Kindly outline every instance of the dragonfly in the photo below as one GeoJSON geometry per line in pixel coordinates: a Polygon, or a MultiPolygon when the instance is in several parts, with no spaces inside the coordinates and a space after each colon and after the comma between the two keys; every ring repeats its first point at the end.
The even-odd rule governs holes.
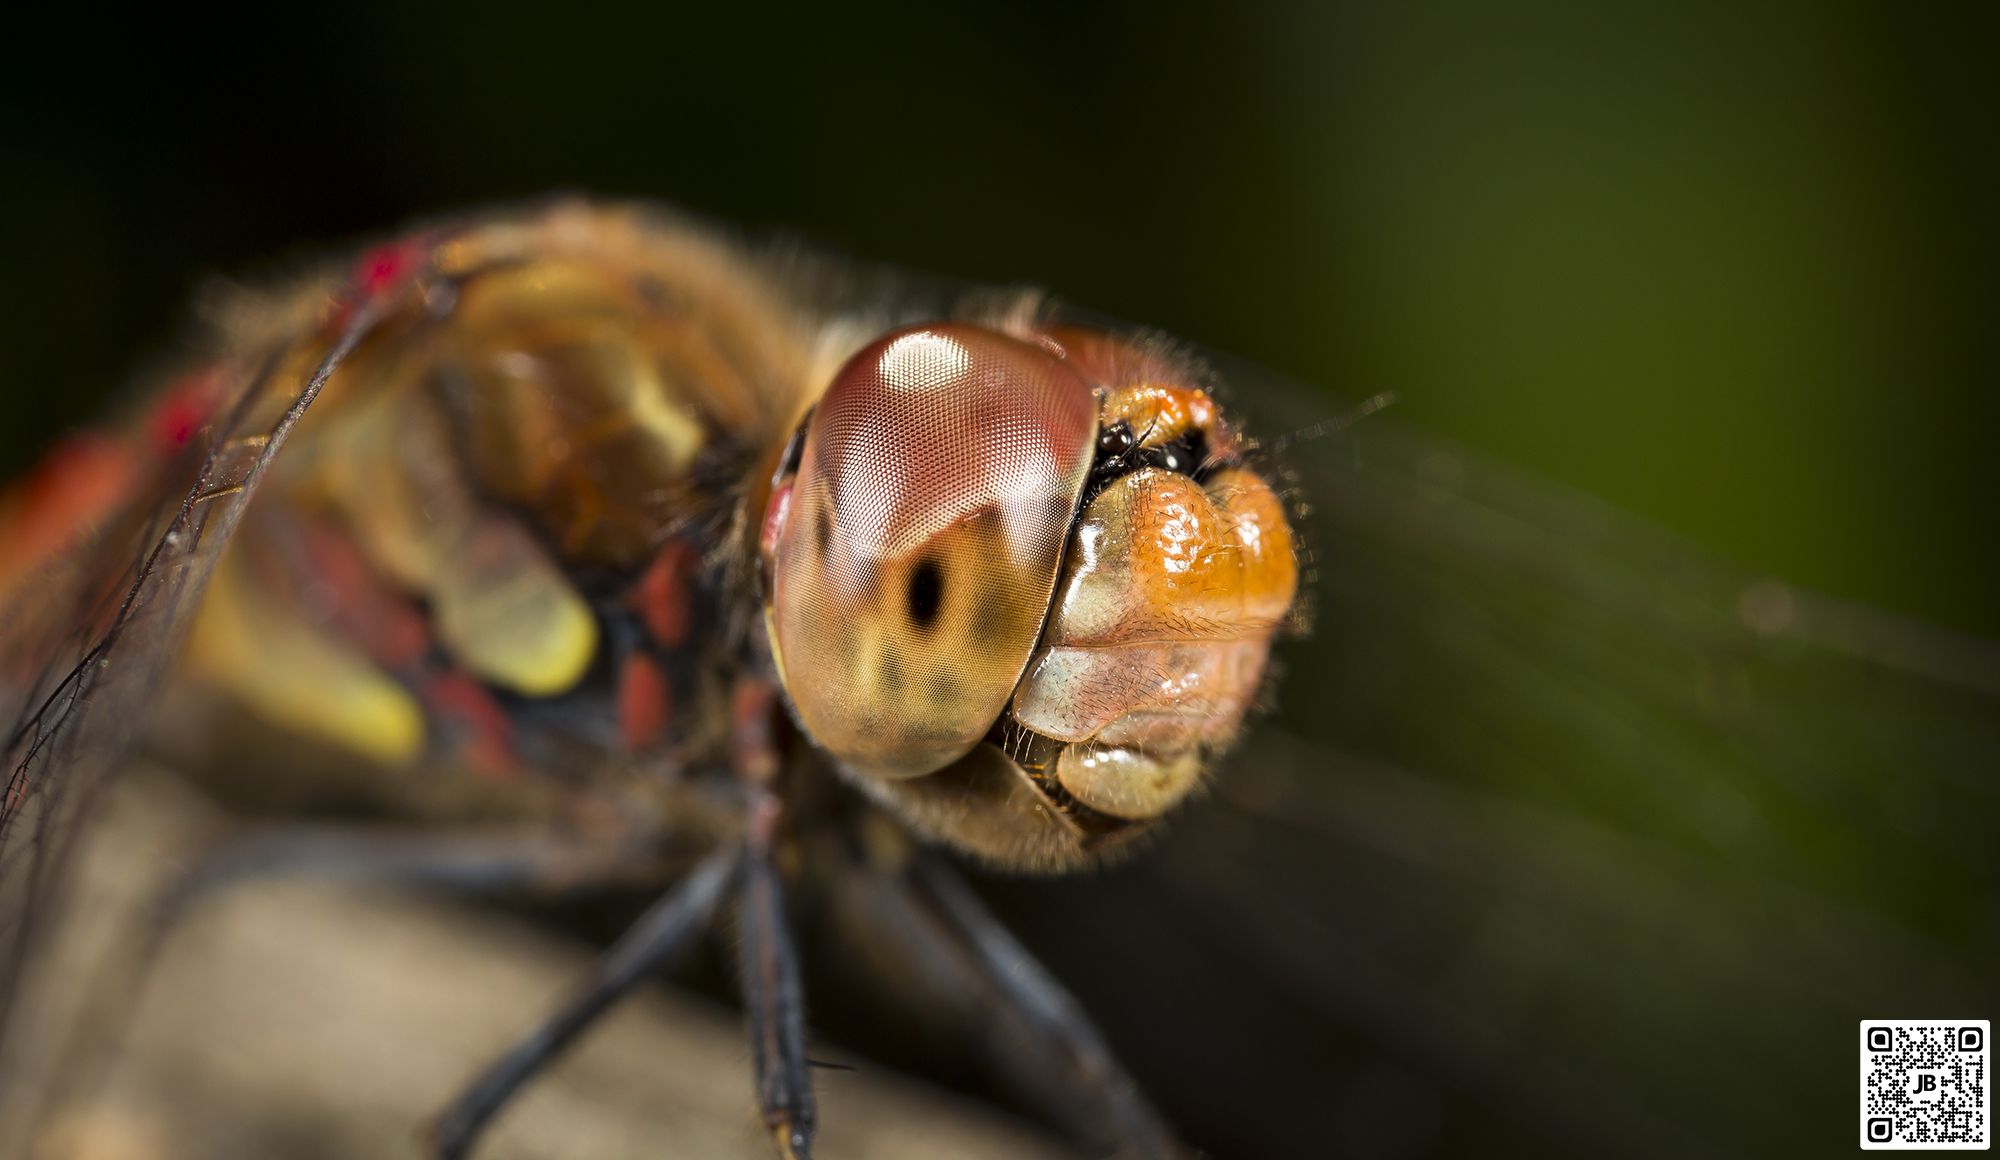
{"type": "Polygon", "coordinates": [[[217,355],[153,394],[119,434],[66,445],[12,495],[4,647],[10,770],[0,847],[11,1036],[28,1011],[39,949],[65,914],[73,853],[141,744],[223,768],[269,753],[290,779],[321,768],[334,800],[421,814],[425,828],[281,823],[226,841],[168,887],[167,916],[238,880],[285,871],[556,897],[600,884],[653,884],[659,893],[561,1004],[429,1124],[432,1154],[465,1155],[506,1102],[625,995],[721,922],[733,923],[758,1112],[779,1155],[809,1155],[819,1123],[808,1044],[808,1006],[791,916],[813,900],[838,913],[897,993],[957,996],[960,1026],[1087,1147],[1137,1156],[1549,1150],[1750,1154],[1797,1141],[1801,1116],[1843,1141],[1852,1062],[1826,1044],[1895,1006],[1978,1008],[2000,976],[1993,818],[2000,660],[1993,646],[1736,571],[1632,518],[1475,456],[1237,362],[1020,291],[973,288],[740,241],[655,208],[568,201],[420,227],[230,319],[217,355]],[[967,887],[951,855],[1021,876],[967,887]]]}

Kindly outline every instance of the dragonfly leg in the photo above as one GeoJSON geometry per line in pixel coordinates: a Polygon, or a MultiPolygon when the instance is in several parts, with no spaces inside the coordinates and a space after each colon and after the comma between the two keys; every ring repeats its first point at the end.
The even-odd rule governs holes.
{"type": "Polygon", "coordinates": [[[1076,1000],[986,908],[955,870],[935,856],[919,855],[911,861],[905,882],[944,931],[930,924],[910,923],[911,930],[951,939],[967,950],[985,986],[1009,1007],[1017,1024],[1039,1043],[1062,1057],[1101,1116],[1121,1156],[1154,1160],[1166,1160],[1187,1155],[1168,1126],[1147,1101],[1076,1000]]]}
{"type": "Polygon", "coordinates": [[[733,845],[714,852],[676,886],[653,904],[594,965],[590,975],[561,1007],[485,1071],[435,1120],[428,1133],[430,1152],[441,1160],[464,1158],[488,1121],[519,1089],[619,999],[708,930],[718,905],[742,858],[741,848],[733,845]]]}
{"type": "Polygon", "coordinates": [[[478,894],[522,893],[553,898],[578,889],[662,880],[668,869],[653,857],[631,848],[529,834],[457,834],[331,826],[283,826],[254,830],[211,851],[167,889],[158,906],[155,927],[164,931],[213,892],[245,879],[282,876],[365,881],[478,894]]]}
{"type": "Polygon", "coordinates": [[[751,1038],[760,1110],[783,1160],[809,1160],[815,1127],[815,1112],[805,1045],[805,1020],[798,954],[785,918],[781,875],[774,858],[774,838],[781,810],[777,798],[763,793],[753,801],[739,907],[741,984],[751,1038]]]}
{"type": "Polygon", "coordinates": [[[734,689],[732,715],[734,772],[746,795],[745,862],[738,905],[740,986],[749,1028],[760,1112],[783,1160],[809,1160],[815,1129],[815,1112],[805,1042],[805,1017],[798,951],[785,916],[783,881],[777,860],[785,809],[778,791],[782,762],[771,725],[779,710],[777,686],[767,679],[748,679],[734,689]]]}

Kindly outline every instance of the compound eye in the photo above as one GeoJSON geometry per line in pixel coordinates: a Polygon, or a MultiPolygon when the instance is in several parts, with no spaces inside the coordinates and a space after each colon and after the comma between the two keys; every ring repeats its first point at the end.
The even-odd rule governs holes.
{"type": "Polygon", "coordinates": [[[896,331],[863,349],[842,368],[809,419],[796,477],[771,512],[769,632],[788,695],[812,739],[851,769],[878,778],[913,777],[935,771],[973,749],[1002,713],[1031,655],[1050,605],[1065,542],[1091,462],[1098,411],[1092,388],[1049,351],[981,327],[941,324],[896,331]]]}

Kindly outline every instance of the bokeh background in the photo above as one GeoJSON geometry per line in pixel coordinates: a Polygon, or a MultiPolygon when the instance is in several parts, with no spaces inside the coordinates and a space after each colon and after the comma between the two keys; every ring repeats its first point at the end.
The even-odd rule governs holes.
{"type": "MultiPolygon", "coordinates": [[[[189,295],[210,277],[261,277],[413,216],[562,188],[661,197],[749,230],[786,230],[853,254],[982,281],[1023,281],[1273,367],[1313,392],[1285,409],[1299,423],[1394,390],[1398,423],[1360,434],[1366,468],[1344,477],[1345,441],[1300,448],[1342,565],[1323,576],[1320,651],[1296,656],[1279,717],[1155,860],[1081,885],[989,884],[987,893],[1085,1000],[1180,1124],[1217,1155],[1774,1154],[1809,1122],[1813,1145],[1851,1147],[1854,1019],[1934,1014],[1938,997],[1991,999],[2000,964],[1992,653],[1926,652],[1966,664],[1953,681],[1738,621],[1741,585],[1762,574],[1970,633],[1998,636],[1991,271],[1999,267],[1990,36],[1967,9],[1801,1],[1764,4],[1240,5],[1199,14],[1153,5],[461,8],[373,2],[230,17],[50,12],[6,76],[0,219],[0,467],[12,470],[185,333],[189,295]],[[1450,509],[1424,506],[1427,456],[1400,443],[1407,423],[1608,500],[1639,522],[1472,470],[1450,509]]],[[[894,1014],[821,1004],[815,1023],[848,1042],[894,1014]]],[[[881,1056],[974,1087],[896,1045],[881,1056]]]]}
{"type": "Polygon", "coordinates": [[[1235,5],[1199,13],[1153,4],[444,6],[353,0],[230,15],[40,8],[5,76],[0,195],[0,466],[10,470],[180,333],[189,292],[210,275],[243,275],[418,214],[560,188],[666,197],[733,224],[789,229],[859,255],[977,279],[1045,283],[1071,299],[1238,353],[1352,398],[1393,388],[1404,416],[1646,514],[1759,571],[1965,628],[1999,634],[1990,440],[2000,425],[1991,329],[1996,197],[1989,34],[1971,7],[1786,0],[1767,4],[1235,5]]]}

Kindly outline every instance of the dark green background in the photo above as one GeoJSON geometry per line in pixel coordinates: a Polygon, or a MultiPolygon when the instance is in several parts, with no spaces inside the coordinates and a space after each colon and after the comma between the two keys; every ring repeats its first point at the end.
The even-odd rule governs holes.
{"type": "Polygon", "coordinates": [[[1240,6],[1196,16],[1142,4],[1084,8],[566,6],[542,11],[363,3],[223,20],[177,12],[130,19],[78,6],[18,35],[7,78],[0,288],[0,466],[10,470],[180,333],[187,296],[208,275],[245,273],[411,215],[560,187],[666,197],[736,224],[787,227],[853,253],[978,279],[1042,281],[1069,298],[1242,354],[1350,397],[1393,388],[1405,417],[1611,499],[1763,571],[1961,627],[1998,633],[1988,450],[2000,413],[1991,367],[1994,173],[1989,37],[1940,7],[1825,4],[1629,6],[1541,0],[1503,5],[1240,6]]]}

